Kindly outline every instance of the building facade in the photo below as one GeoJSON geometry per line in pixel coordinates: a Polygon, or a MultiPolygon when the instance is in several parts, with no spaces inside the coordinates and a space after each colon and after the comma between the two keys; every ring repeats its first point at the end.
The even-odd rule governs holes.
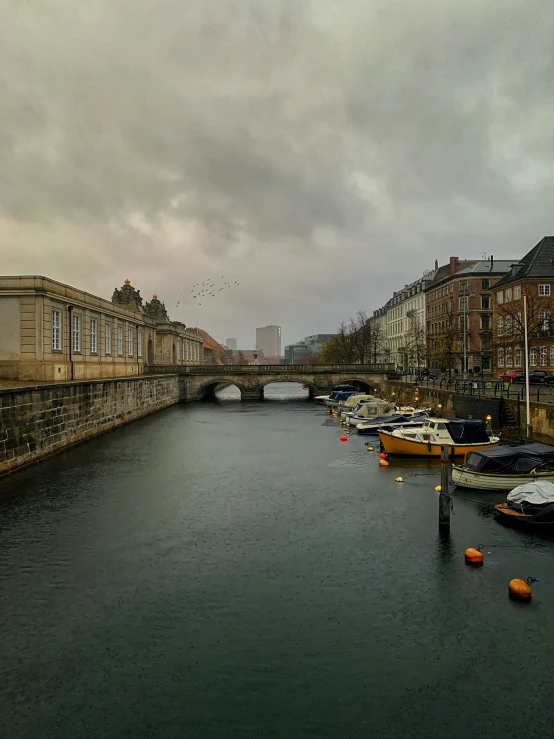
{"type": "Polygon", "coordinates": [[[170,321],[164,305],[156,296],[143,307],[141,295],[127,280],[122,288],[115,290],[111,302],[42,276],[0,276],[0,379],[47,382],[124,377],[141,374],[146,366],[160,364],[199,364],[203,362],[201,338],[181,323],[170,321]]]}
{"type": "Polygon", "coordinates": [[[390,360],[400,367],[421,367],[426,365],[425,309],[424,291],[431,283],[435,274],[435,270],[427,270],[422,276],[412,283],[404,286],[402,290],[395,292],[386,306],[386,342],[390,360]]]}
{"type": "Polygon", "coordinates": [[[281,326],[270,325],[264,327],[256,328],[256,349],[262,353],[266,357],[281,357],[281,326]]]}
{"type": "Polygon", "coordinates": [[[376,338],[375,345],[376,349],[375,356],[375,361],[379,363],[390,362],[390,351],[387,333],[387,311],[392,305],[392,298],[384,306],[374,311],[372,316],[368,320],[370,324],[372,332],[376,338]]]}
{"type": "Polygon", "coordinates": [[[493,367],[494,375],[500,375],[511,369],[525,371],[524,320],[524,294],[527,299],[527,320],[529,367],[531,371],[539,369],[554,373],[554,335],[552,319],[554,312],[554,236],[549,236],[544,238],[518,262],[511,262],[509,270],[492,288],[493,367]]]}
{"type": "Polygon", "coordinates": [[[427,348],[430,366],[443,371],[464,372],[464,361],[468,371],[490,376],[493,370],[493,311],[492,288],[510,269],[511,261],[491,258],[482,260],[461,260],[457,257],[450,257],[449,263],[438,268],[432,281],[426,289],[426,318],[427,348]]]}
{"type": "Polygon", "coordinates": [[[232,351],[236,351],[237,349],[237,339],[235,338],[227,338],[226,341],[226,348],[232,351]]]}

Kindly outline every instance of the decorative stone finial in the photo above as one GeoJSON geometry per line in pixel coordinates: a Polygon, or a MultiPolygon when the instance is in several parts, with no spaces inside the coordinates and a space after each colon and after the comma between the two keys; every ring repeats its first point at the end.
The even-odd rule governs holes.
{"type": "Polygon", "coordinates": [[[124,282],[125,285],[130,285],[131,283],[129,279],[126,279],[124,282]]]}
{"type": "Polygon", "coordinates": [[[158,300],[158,298],[157,294],[154,294],[153,296],[153,300],[158,300]]]}

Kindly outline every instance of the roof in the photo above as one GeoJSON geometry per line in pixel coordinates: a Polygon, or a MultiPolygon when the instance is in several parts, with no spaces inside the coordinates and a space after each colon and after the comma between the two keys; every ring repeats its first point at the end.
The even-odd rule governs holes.
{"type": "MultiPolygon", "coordinates": [[[[203,347],[207,349],[216,349],[221,350],[221,347],[219,343],[205,331],[199,328],[193,329],[202,336],[203,340],[203,347]]],[[[224,364],[219,358],[217,360],[218,364],[224,364]]]]}
{"type": "Polygon", "coordinates": [[[425,289],[426,292],[433,288],[438,284],[449,278],[452,278],[460,272],[460,270],[466,269],[472,266],[476,263],[476,260],[458,260],[456,273],[452,273],[450,263],[443,265],[436,270],[434,277],[430,284],[425,289]]]}
{"type": "Polygon", "coordinates": [[[510,269],[515,260],[493,260],[487,259],[475,262],[472,266],[459,270],[455,273],[458,277],[460,275],[485,274],[506,274],[510,269]]]}
{"type": "MultiPolygon", "coordinates": [[[[515,267],[498,282],[494,287],[496,288],[523,278],[554,278],[554,236],[546,236],[519,261],[520,267],[515,267]]],[[[517,263],[514,259],[511,264],[517,263]]]]}

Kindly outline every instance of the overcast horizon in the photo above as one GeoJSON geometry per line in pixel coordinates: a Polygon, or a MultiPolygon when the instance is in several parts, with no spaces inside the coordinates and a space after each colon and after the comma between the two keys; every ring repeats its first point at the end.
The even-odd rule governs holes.
{"type": "Polygon", "coordinates": [[[340,320],[363,310],[370,314],[399,289],[452,256],[469,259],[492,253],[496,259],[518,259],[553,229],[554,12],[546,0],[455,3],[451,0],[389,1],[211,0],[183,3],[173,0],[98,0],[89,4],[52,0],[44,6],[8,0],[0,8],[0,157],[3,175],[0,185],[0,274],[42,274],[108,299],[127,277],[147,300],[156,292],[173,318],[204,329],[221,342],[236,336],[240,348],[254,348],[256,326],[281,325],[283,346],[311,334],[333,332],[340,320]],[[224,280],[232,285],[204,299],[193,298],[194,283],[224,280]]]}

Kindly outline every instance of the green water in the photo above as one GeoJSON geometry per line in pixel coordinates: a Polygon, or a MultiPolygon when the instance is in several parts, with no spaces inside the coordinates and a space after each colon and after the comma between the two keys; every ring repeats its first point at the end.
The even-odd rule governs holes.
{"type": "Polygon", "coordinates": [[[552,737],[554,653],[551,627],[554,610],[554,540],[502,527],[490,516],[491,495],[456,497],[450,539],[437,535],[437,466],[397,463],[383,469],[357,436],[341,444],[339,426],[293,385],[268,389],[273,398],[254,404],[230,400],[172,408],[107,435],[0,482],[0,736],[11,738],[208,738],[445,737],[460,738],[552,737]],[[515,604],[506,597],[510,578],[540,577],[531,605],[515,604]],[[486,543],[486,565],[477,571],[464,566],[464,548],[486,543]],[[393,482],[398,473],[407,478],[403,485],[393,482]]]}

